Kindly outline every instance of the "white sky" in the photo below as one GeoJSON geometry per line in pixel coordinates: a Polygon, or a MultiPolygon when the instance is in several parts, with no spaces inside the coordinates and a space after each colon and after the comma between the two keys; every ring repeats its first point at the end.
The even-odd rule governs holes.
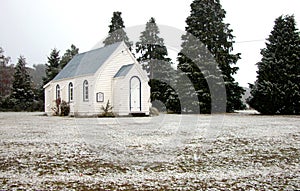
{"type": "MultiPolygon", "coordinates": [[[[158,24],[163,25],[167,25],[182,30],[186,27],[185,20],[190,13],[190,5],[193,0],[126,0],[108,0],[106,1],[93,0],[0,0],[0,23],[1,27],[0,38],[0,45],[4,50],[6,55],[11,57],[14,64],[20,55],[24,55],[30,65],[46,63],[47,57],[53,48],[60,50],[62,55],[71,44],[75,44],[80,50],[81,53],[89,50],[107,35],[110,22],[113,11],[121,11],[124,22],[126,27],[130,27],[145,24],[151,17],[155,17],[158,24]]],[[[300,0],[221,0],[222,5],[227,13],[225,22],[230,24],[236,37],[235,42],[241,42],[234,45],[234,51],[242,54],[242,58],[238,63],[240,69],[237,75],[235,76],[240,85],[248,87],[247,83],[253,83],[256,78],[256,72],[257,68],[255,65],[260,59],[260,49],[265,48],[265,41],[272,29],[276,18],[283,14],[295,14],[298,29],[300,25],[300,0]],[[259,40],[252,42],[245,41],[259,40]]]]}

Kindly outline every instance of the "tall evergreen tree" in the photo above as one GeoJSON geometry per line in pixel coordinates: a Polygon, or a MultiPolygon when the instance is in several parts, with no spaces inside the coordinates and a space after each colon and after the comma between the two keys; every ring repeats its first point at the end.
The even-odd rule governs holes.
{"type": "Polygon", "coordinates": [[[61,60],[59,55],[59,51],[57,49],[53,49],[48,58],[48,63],[46,65],[46,77],[43,79],[44,83],[45,84],[46,84],[50,81],[59,73],[60,69],[60,60],[61,60]]]}
{"type": "MultiPolygon", "coordinates": [[[[182,37],[183,41],[181,54],[179,52],[178,59],[179,63],[178,67],[181,71],[185,72],[193,84],[199,101],[198,103],[190,103],[195,107],[199,104],[201,113],[211,113],[211,97],[210,90],[207,83],[207,80],[203,74],[206,73],[212,78],[218,78],[218,76],[212,77],[209,73],[209,68],[213,66],[209,63],[213,62],[203,47],[199,47],[195,46],[194,40],[191,36],[195,37],[202,42],[207,50],[209,50],[217,63],[225,83],[227,98],[226,112],[231,112],[237,109],[242,109],[245,107],[241,100],[244,90],[238,84],[232,76],[237,72],[238,68],[234,66],[240,57],[240,54],[232,54],[234,39],[231,28],[229,30],[229,25],[223,22],[226,12],[222,7],[219,0],[194,0],[191,5],[191,14],[186,20],[187,26],[186,28],[187,34],[182,37]],[[194,58],[191,58],[185,54],[191,54],[195,55],[194,58]],[[199,53],[206,54],[199,56],[199,53]],[[194,63],[197,59],[199,63],[194,63]],[[203,67],[199,67],[200,63],[203,67]]],[[[186,95],[192,95],[192,92],[187,92],[186,95]]]]}
{"type": "Polygon", "coordinates": [[[130,48],[131,48],[132,44],[132,42],[130,42],[128,37],[124,29],[125,28],[123,20],[121,16],[122,13],[117,11],[118,12],[113,12],[113,16],[111,20],[111,24],[109,26],[109,32],[108,36],[103,42],[105,46],[119,42],[124,41],[126,45],[130,48]]]}
{"type": "Polygon", "coordinates": [[[255,83],[250,85],[251,91],[251,95],[248,101],[250,106],[263,114],[300,114],[300,34],[296,26],[294,16],[281,16],[276,19],[274,27],[267,41],[266,46],[267,47],[261,50],[262,59],[258,64],[257,79],[255,83]]]}
{"type": "MultiPolygon", "coordinates": [[[[146,24],[146,26],[145,31],[141,32],[140,41],[136,43],[136,52],[140,54],[141,56],[137,59],[142,65],[144,69],[148,72],[149,76],[149,78],[153,79],[155,74],[156,75],[160,75],[158,76],[160,77],[165,75],[161,73],[166,73],[167,75],[170,71],[171,67],[171,60],[168,56],[167,48],[164,44],[164,39],[160,37],[159,36],[159,29],[156,23],[154,18],[151,18],[146,24]]],[[[164,78],[168,79],[168,77],[167,76],[164,78]]]]}
{"type": "Polygon", "coordinates": [[[24,57],[20,56],[16,65],[15,68],[14,78],[12,90],[11,99],[14,105],[16,110],[25,110],[25,111],[30,109],[33,103],[35,95],[33,90],[31,78],[26,68],[26,62],[24,57]]]}
{"type": "Polygon", "coordinates": [[[79,53],[79,48],[78,48],[74,45],[72,44],[70,49],[67,49],[65,53],[61,58],[60,64],[60,68],[63,69],[73,57],[79,53]]]}
{"type": "Polygon", "coordinates": [[[171,86],[170,83],[174,77],[174,70],[171,65],[171,60],[168,56],[168,52],[166,47],[164,44],[164,39],[159,36],[159,29],[153,17],[146,24],[145,31],[141,32],[140,41],[136,43],[136,52],[141,56],[137,60],[141,63],[143,67],[148,73],[150,79],[149,84],[151,88],[151,100],[153,101],[158,100],[164,103],[168,110],[175,110],[173,103],[176,99],[174,95],[174,91],[171,86]]]}

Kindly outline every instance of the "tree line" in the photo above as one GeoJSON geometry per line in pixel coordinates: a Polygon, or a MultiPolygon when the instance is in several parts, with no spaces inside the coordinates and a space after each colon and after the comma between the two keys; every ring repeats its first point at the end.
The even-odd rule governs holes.
{"type": "MultiPolygon", "coordinates": [[[[218,78],[222,78],[226,93],[225,101],[220,97],[216,100],[226,102],[226,112],[232,112],[236,110],[245,109],[245,105],[241,100],[245,90],[237,83],[233,77],[239,69],[236,64],[240,57],[240,53],[232,54],[234,41],[233,31],[228,23],[224,23],[226,12],[222,7],[219,0],[215,1],[207,0],[194,0],[191,5],[191,13],[186,20],[186,34],[182,36],[182,48],[177,57],[178,64],[176,70],[173,69],[164,41],[159,35],[159,30],[153,17],[146,24],[145,31],[141,32],[140,41],[135,44],[137,55],[140,55],[137,59],[148,73],[150,79],[149,84],[151,88],[151,101],[155,104],[157,100],[161,105],[154,105],[158,107],[165,107],[167,111],[178,113],[192,113],[200,111],[200,113],[211,113],[213,110],[218,112],[218,108],[213,108],[212,101],[213,97],[212,93],[212,88],[218,89],[218,78]],[[214,75],[211,71],[215,70],[213,62],[217,62],[217,67],[220,71],[222,75],[214,75]],[[189,84],[178,83],[182,82],[184,77],[188,77],[189,84]],[[175,82],[176,91],[170,84],[170,81],[175,82]],[[201,45],[195,44],[195,38],[201,41],[201,45]],[[208,79],[216,83],[209,86],[208,79]],[[180,100],[178,94],[181,90],[181,96],[180,100]],[[192,99],[193,95],[197,99],[192,99]]],[[[266,40],[266,48],[262,49],[261,54],[263,56],[262,60],[258,63],[257,79],[254,84],[249,84],[251,95],[247,100],[247,105],[263,114],[300,114],[300,35],[293,15],[279,16],[275,21],[274,27],[270,35],[266,40]]],[[[111,22],[109,36],[103,43],[107,45],[123,40],[129,47],[133,46],[123,29],[124,25],[120,12],[114,12],[111,22]]]]}
{"type": "MultiPolygon", "coordinates": [[[[154,106],[171,113],[196,113],[231,112],[247,108],[242,101],[242,96],[245,91],[235,80],[233,76],[240,69],[235,65],[240,58],[240,53],[233,54],[234,37],[230,24],[224,22],[226,14],[219,0],[194,0],[191,4],[191,11],[186,20],[186,34],[182,36],[181,50],[177,56],[177,67],[168,56],[168,51],[160,34],[155,18],[151,18],[146,24],[145,30],[141,32],[139,41],[134,44],[130,40],[124,30],[125,26],[120,12],[114,12],[109,27],[108,37],[103,41],[104,47],[123,40],[148,74],[151,91],[151,100],[154,106]],[[212,104],[213,102],[220,103],[225,102],[225,108],[221,108],[223,104],[212,104]]],[[[300,36],[293,16],[286,15],[277,18],[273,29],[266,43],[266,48],[261,50],[262,59],[258,64],[257,79],[254,84],[249,84],[251,95],[247,100],[249,106],[263,114],[300,114],[300,36]]],[[[73,44],[61,58],[58,50],[53,49],[46,65],[46,75],[43,81],[43,85],[52,80],[58,73],[79,51],[73,44]]],[[[27,79],[28,75],[21,72],[24,67],[25,59],[21,56],[15,68],[14,81],[12,88],[12,92],[8,99],[15,103],[22,103],[18,99],[23,100],[27,99],[17,95],[24,94],[26,86],[28,90],[27,94],[30,103],[34,102],[31,90],[27,79]],[[18,78],[22,79],[19,83],[15,82],[18,78]]],[[[41,87],[36,95],[42,100],[43,91],[41,87]]],[[[22,109],[26,109],[27,105],[22,101],[25,105],[22,109]]]]}
{"type": "Polygon", "coordinates": [[[33,65],[34,69],[28,67],[25,56],[20,56],[15,66],[10,62],[10,57],[5,56],[3,48],[0,47],[0,111],[44,111],[44,93],[43,86],[53,79],[66,64],[77,54],[78,54],[79,50],[76,46],[72,45],[71,44],[71,48],[66,50],[65,54],[61,58],[59,55],[59,51],[57,49],[53,49],[50,54],[48,58],[48,62],[44,64],[33,65]]]}

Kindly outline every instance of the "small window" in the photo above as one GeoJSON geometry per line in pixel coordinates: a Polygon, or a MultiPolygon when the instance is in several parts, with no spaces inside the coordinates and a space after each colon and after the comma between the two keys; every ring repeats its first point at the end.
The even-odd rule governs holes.
{"type": "Polygon", "coordinates": [[[73,101],[73,97],[74,93],[73,94],[74,90],[73,92],[73,85],[71,81],[69,84],[69,102],[72,102],[73,101]]]}
{"type": "Polygon", "coordinates": [[[58,84],[56,87],[56,99],[61,98],[60,93],[60,86],[58,84]]]}
{"type": "Polygon", "coordinates": [[[88,101],[89,99],[89,93],[88,88],[89,90],[88,82],[86,79],[83,84],[83,101],[88,101]]]}
{"type": "Polygon", "coordinates": [[[95,101],[100,102],[104,102],[104,94],[102,92],[98,92],[96,95],[96,99],[98,99],[95,101]]]}

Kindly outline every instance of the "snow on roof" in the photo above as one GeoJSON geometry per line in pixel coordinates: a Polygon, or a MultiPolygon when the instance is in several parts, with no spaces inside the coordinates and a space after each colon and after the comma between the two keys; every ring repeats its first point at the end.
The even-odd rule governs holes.
{"type": "Polygon", "coordinates": [[[109,57],[119,46],[122,42],[120,42],[100,48],[89,51],[84,53],[78,54],[75,56],[73,58],[59,73],[53,80],[54,81],[60,80],[73,77],[85,75],[93,75],[105,62],[109,57]]]}
{"type": "Polygon", "coordinates": [[[115,74],[114,78],[121,77],[122,76],[126,76],[127,74],[133,66],[135,64],[128,64],[130,65],[125,65],[121,67],[117,73],[115,74]]]}

